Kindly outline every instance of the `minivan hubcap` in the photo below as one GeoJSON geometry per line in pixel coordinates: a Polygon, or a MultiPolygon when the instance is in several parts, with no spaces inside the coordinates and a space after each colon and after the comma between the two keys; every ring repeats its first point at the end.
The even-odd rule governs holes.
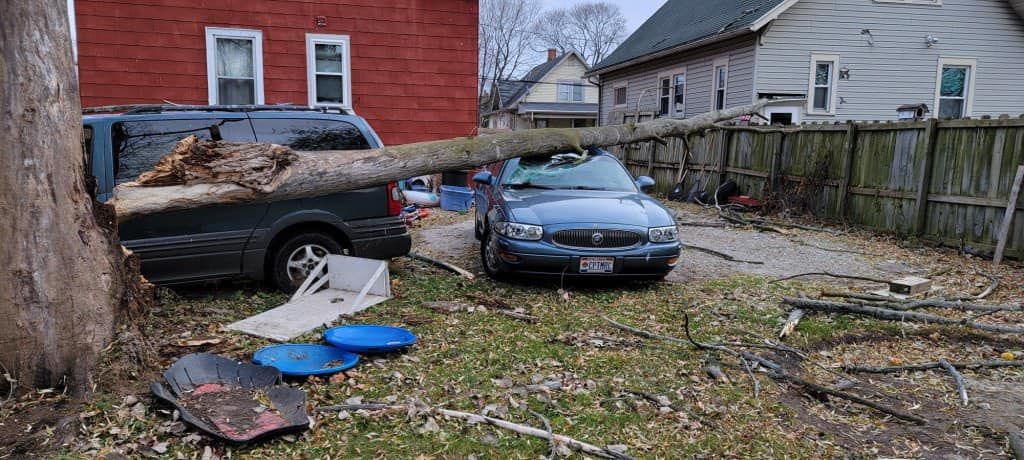
{"type": "Polygon", "coordinates": [[[313,243],[297,247],[290,255],[287,264],[287,269],[289,280],[293,282],[301,281],[308,277],[312,271],[330,252],[324,247],[313,243]]]}

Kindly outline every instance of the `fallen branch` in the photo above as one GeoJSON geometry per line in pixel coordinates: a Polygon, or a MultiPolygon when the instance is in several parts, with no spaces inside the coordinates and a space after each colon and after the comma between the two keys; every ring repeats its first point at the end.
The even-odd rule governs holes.
{"type": "Polygon", "coordinates": [[[854,250],[833,248],[829,248],[812,244],[805,241],[799,240],[792,240],[802,245],[810,247],[829,252],[847,253],[870,256],[877,256],[880,254],[871,253],[860,251],[854,250]]]}
{"type": "Polygon", "coordinates": [[[546,460],[554,460],[557,456],[557,445],[555,441],[551,425],[548,419],[543,415],[537,412],[531,410],[530,413],[539,419],[540,419],[548,435],[549,447],[549,452],[546,460]]]}
{"type": "Polygon", "coordinates": [[[458,266],[436,259],[414,252],[408,252],[407,257],[424,262],[426,262],[445,269],[454,272],[471,281],[475,279],[475,275],[472,273],[458,266]]]}
{"type": "Polygon", "coordinates": [[[715,228],[723,228],[727,226],[727,224],[719,222],[703,222],[681,221],[677,221],[677,225],[682,226],[702,227],[715,228]]]}
{"type": "Polygon", "coordinates": [[[822,276],[872,282],[884,284],[888,284],[890,281],[876,278],[854,275],[838,274],[827,272],[808,272],[776,279],[769,282],[769,284],[793,279],[806,276],[822,276]]]}
{"type": "Polygon", "coordinates": [[[688,314],[684,314],[684,322],[687,339],[696,347],[702,349],[713,349],[736,355],[744,359],[757,362],[770,370],[769,375],[778,380],[783,380],[796,384],[804,389],[816,394],[825,394],[866,406],[900,419],[919,424],[925,424],[926,420],[918,416],[865,399],[858,396],[821,385],[788,373],[778,364],[765,358],[747,352],[739,353],[726,347],[715,346],[698,342],[691,337],[688,314]]]}
{"type": "Polygon", "coordinates": [[[769,231],[785,235],[789,235],[792,233],[785,230],[774,226],[755,223],[742,218],[720,210],[719,215],[721,218],[739,225],[748,226],[763,231],[769,231]]]}
{"type": "Polygon", "coordinates": [[[791,311],[788,317],[783,326],[779,335],[779,339],[784,338],[793,332],[804,314],[804,310],[798,308],[791,311]]]}
{"type": "MultiPolygon", "coordinates": [[[[843,370],[850,373],[870,373],[875,374],[896,373],[910,371],[920,371],[944,368],[940,362],[927,362],[925,363],[895,366],[875,367],[869,366],[847,365],[843,366],[843,370]]],[[[1004,361],[1006,360],[990,360],[992,361],[969,362],[953,362],[949,363],[953,368],[964,370],[975,370],[989,368],[1024,367],[1024,360],[1004,361]]]]}
{"type": "Polygon", "coordinates": [[[986,274],[983,275],[990,279],[991,283],[983,292],[973,298],[980,300],[986,298],[996,291],[1000,284],[1000,282],[998,278],[992,275],[986,274]]]}
{"type": "Polygon", "coordinates": [[[705,368],[705,372],[714,380],[718,382],[725,383],[731,382],[727,375],[725,375],[720,366],[717,360],[712,357],[708,357],[706,361],[705,368]]]}
{"type": "Polygon", "coordinates": [[[530,323],[535,323],[540,320],[535,316],[510,310],[498,309],[491,310],[493,311],[512,318],[530,323]]]}
{"type": "Polygon", "coordinates": [[[942,368],[943,368],[949,373],[956,383],[959,395],[964,406],[967,406],[969,402],[965,382],[963,376],[959,373],[955,367],[951,365],[946,359],[940,359],[938,362],[942,368]]]}
{"type": "MultiPolygon", "coordinates": [[[[564,435],[551,433],[548,431],[488,416],[440,408],[429,408],[425,411],[442,415],[446,417],[464,420],[470,423],[483,423],[518,433],[543,439],[565,445],[574,450],[599,457],[625,460],[634,458],[621,452],[587,443],[564,435]]],[[[347,411],[352,412],[361,410],[372,411],[378,410],[416,412],[422,409],[412,404],[346,404],[332,406],[316,407],[315,412],[336,412],[347,411]]]]}
{"type": "MultiPolygon", "coordinates": [[[[680,345],[687,345],[692,342],[671,336],[657,334],[630,326],[613,320],[606,316],[602,316],[602,318],[616,328],[647,338],[656,339],[680,345]]],[[[725,347],[726,345],[735,347],[746,348],[768,349],[793,354],[801,358],[806,358],[806,353],[795,348],[781,344],[773,344],[771,343],[761,344],[741,342],[730,342],[726,343],[708,344],[709,347],[725,347]]]]}
{"type": "Polygon", "coordinates": [[[755,399],[759,397],[760,386],[759,382],[753,372],[753,368],[749,362],[745,359],[741,359],[741,363],[748,375],[751,380],[753,388],[753,396],[755,399]]]}
{"type": "Polygon", "coordinates": [[[808,310],[859,315],[894,321],[903,321],[949,325],[958,325],[990,332],[1001,333],[1013,333],[1020,334],[1024,333],[1024,328],[1004,325],[981,323],[968,320],[961,320],[925,313],[889,309],[858,304],[833,302],[785,297],[782,301],[787,305],[808,310]]]}
{"type": "Polygon", "coordinates": [[[683,245],[683,249],[691,249],[695,250],[719,257],[729,261],[743,263],[754,264],[758,264],[762,265],[765,263],[761,261],[754,261],[750,260],[738,259],[733,256],[714,250],[693,245],[687,243],[683,245]]]}
{"type": "Polygon", "coordinates": [[[872,294],[865,294],[846,291],[838,291],[824,290],[820,293],[820,297],[829,297],[861,300],[867,302],[849,302],[863,305],[870,301],[870,305],[889,308],[897,310],[913,310],[923,308],[940,308],[964,311],[990,312],[1008,311],[1017,312],[1024,311],[1024,306],[1020,305],[1006,304],[1007,305],[966,303],[962,301],[955,301],[938,298],[919,300],[910,300],[872,294]]]}

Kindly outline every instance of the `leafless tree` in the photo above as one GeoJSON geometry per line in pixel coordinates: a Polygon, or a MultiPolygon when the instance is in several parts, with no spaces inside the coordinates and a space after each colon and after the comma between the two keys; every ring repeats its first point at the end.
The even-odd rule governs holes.
{"type": "Polygon", "coordinates": [[[479,95],[482,100],[496,80],[510,79],[524,69],[530,62],[530,57],[538,36],[530,27],[538,21],[542,6],[539,0],[481,0],[479,4],[479,72],[480,76],[479,95]]]}
{"type": "Polygon", "coordinates": [[[538,44],[545,48],[554,48],[564,53],[573,50],[579,53],[589,65],[595,65],[607,56],[623,39],[626,20],[618,6],[607,2],[598,1],[590,3],[579,3],[566,8],[559,8],[546,12],[534,26],[538,44]]]}

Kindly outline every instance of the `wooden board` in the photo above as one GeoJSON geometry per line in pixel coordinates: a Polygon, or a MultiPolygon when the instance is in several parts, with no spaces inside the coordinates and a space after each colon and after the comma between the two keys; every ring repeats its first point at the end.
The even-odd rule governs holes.
{"type": "Polygon", "coordinates": [[[998,265],[1001,263],[1009,236],[1009,232],[1017,206],[1016,206],[1024,178],[1024,165],[1019,165],[1017,171],[1013,185],[997,240],[998,241],[993,261],[994,265],[998,265]]]}

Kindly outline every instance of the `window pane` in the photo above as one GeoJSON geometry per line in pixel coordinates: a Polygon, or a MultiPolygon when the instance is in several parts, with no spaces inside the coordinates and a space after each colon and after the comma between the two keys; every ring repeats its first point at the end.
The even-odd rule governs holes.
{"type": "Polygon", "coordinates": [[[967,68],[963,67],[943,67],[941,83],[941,96],[954,96],[956,97],[963,96],[967,77],[967,68]]]}
{"type": "Polygon", "coordinates": [[[963,117],[963,105],[964,101],[961,99],[940,99],[939,110],[938,116],[942,119],[951,118],[957,119],[963,117]]]}
{"type": "Polygon", "coordinates": [[[725,89],[717,89],[716,92],[715,109],[720,110],[724,109],[725,103],[724,99],[725,99],[725,89]]]}
{"type": "Polygon", "coordinates": [[[255,104],[255,81],[251,79],[242,79],[218,78],[218,104],[225,105],[238,105],[255,104]]]}
{"type": "Polygon", "coordinates": [[[359,129],[350,123],[341,121],[320,119],[257,119],[252,120],[258,141],[284,145],[297,150],[311,151],[324,150],[358,150],[371,148],[359,129]]]}
{"type": "Polygon", "coordinates": [[[557,98],[559,102],[565,102],[569,101],[570,94],[571,88],[568,84],[562,83],[558,83],[557,87],[558,93],[557,98]]]}
{"type": "Polygon", "coordinates": [[[685,91],[685,74],[674,75],[674,111],[678,114],[682,114],[684,109],[685,91]]]}
{"type": "Polygon", "coordinates": [[[343,73],[343,49],[342,45],[334,44],[315,44],[316,72],[343,73]]]}
{"type": "Polygon", "coordinates": [[[210,126],[218,125],[222,136],[225,140],[239,142],[255,142],[253,132],[247,119],[226,120],[213,118],[206,119],[140,121],[134,122],[122,122],[114,124],[112,128],[115,183],[119,184],[128,181],[133,181],[143,172],[148,171],[182,139],[193,134],[200,139],[210,139],[210,126]]]}
{"type": "Polygon", "coordinates": [[[246,39],[224,38],[216,38],[216,61],[217,76],[236,77],[243,77],[250,78],[254,77],[253,64],[253,44],[252,40],[246,39]]]}
{"type": "Polygon", "coordinates": [[[666,96],[660,98],[660,101],[659,114],[663,115],[667,115],[669,112],[669,98],[670,97],[666,96]]]}
{"type": "Polygon", "coordinates": [[[621,105],[626,104],[627,94],[627,88],[625,87],[615,88],[615,105],[621,105]]]}
{"type": "Polygon", "coordinates": [[[335,75],[316,75],[316,103],[333,103],[340,104],[344,102],[344,97],[343,76],[335,75]]]}
{"type": "Polygon", "coordinates": [[[815,79],[815,85],[830,85],[832,62],[820,62],[816,64],[815,79]]]}
{"type": "Polygon", "coordinates": [[[726,83],[726,67],[723,66],[716,69],[716,75],[717,79],[716,83],[718,88],[724,88],[726,83]]]}
{"type": "Polygon", "coordinates": [[[830,109],[829,104],[829,95],[830,87],[816,87],[814,90],[814,97],[813,108],[827,111],[830,109]]]}
{"type": "Polygon", "coordinates": [[[582,84],[577,84],[573,86],[573,102],[583,102],[583,92],[584,88],[582,84]]]}

